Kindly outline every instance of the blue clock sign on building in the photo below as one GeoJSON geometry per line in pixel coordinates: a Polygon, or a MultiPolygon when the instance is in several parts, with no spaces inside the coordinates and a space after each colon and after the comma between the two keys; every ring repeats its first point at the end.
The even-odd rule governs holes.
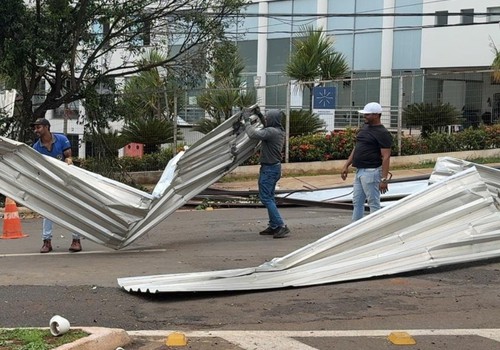
{"type": "Polygon", "coordinates": [[[335,109],[336,105],[336,87],[313,87],[313,109],[326,109],[330,110],[335,109]]]}
{"type": "Polygon", "coordinates": [[[335,126],[335,119],[336,97],[336,87],[313,87],[313,113],[317,114],[325,123],[325,127],[327,131],[333,131],[335,126]]]}

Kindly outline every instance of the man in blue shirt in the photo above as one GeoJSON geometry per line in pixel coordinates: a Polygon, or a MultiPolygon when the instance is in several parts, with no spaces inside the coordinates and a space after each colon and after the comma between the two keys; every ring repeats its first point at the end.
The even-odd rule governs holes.
{"type": "MultiPolygon", "coordinates": [[[[66,162],[69,166],[73,164],[70,143],[67,137],[62,134],[53,134],[50,130],[50,122],[44,118],[40,118],[30,125],[34,128],[34,131],[38,138],[37,142],[33,146],[33,148],[40,153],[66,162]]],[[[42,237],[43,245],[39,253],[47,253],[53,250],[51,243],[52,238],[53,222],[44,217],[43,222],[42,237]]],[[[79,234],[73,233],[72,235],[73,239],[69,251],[74,252],[78,252],[82,250],[79,234]]]]}

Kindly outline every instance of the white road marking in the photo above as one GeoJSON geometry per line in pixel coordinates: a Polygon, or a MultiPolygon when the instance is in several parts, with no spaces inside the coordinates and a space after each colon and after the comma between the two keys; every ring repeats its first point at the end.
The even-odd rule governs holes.
{"type": "Polygon", "coordinates": [[[166,249],[136,249],[132,250],[123,250],[115,251],[117,250],[101,251],[92,251],[70,252],[61,252],[39,253],[22,253],[4,254],[0,254],[0,257],[4,258],[7,257],[14,257],[37,256],[43,256],[66,255],[80,255],[103,254],[107,254],[111,253],[114,254],[137,253],[161,252],[168,251],[166,249]]]}
{"type": "Polygon", "coordinates": [[[363,330],[327,331],[323,330],[315,331],[228,331],[221,330],[205,331],[191,331],[183,332],[178,330],[174,331],[168,330],[158,330],[128,331],[129,336],[146,337],[165,339],[170,333],[179,332],[185,334],[187,338],[222,338],[246,350],[264,349],[283,350],[312,350],[316,349],[292,338],[325,337],[386,337],[392,332],[406,332],[413,336],[469,336],[474,335],[500,342],[500,329],[412,329],[407,330],[363,330]]]}

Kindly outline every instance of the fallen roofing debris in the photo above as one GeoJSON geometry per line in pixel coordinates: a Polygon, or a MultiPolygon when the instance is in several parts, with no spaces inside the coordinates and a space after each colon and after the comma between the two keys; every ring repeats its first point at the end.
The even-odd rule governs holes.
{"type": "MultiPolygon", "coordinates": [[[[352,209],[352,196],[353,190],[352,186],[338,187],[314,190],[303,190],[277,194],[276,196],[281,203],[291,203],[309,205],[314,205],[330,207],[345,208],[352,209]]],[[[428,186],[428,179],[421,179],[398,182],[391,182],[389,189],[386,193],[381,195],[381,206],[384,207],[410,194],[415,193],[424,189],[428,186]]]]}
{"type": "MultiPolygon", "coordinates": [[[[169,162],[160,180],[151,194],[99,175],[40,154],[27,145],[0,136],[0,192],[20,204],[37,212],[72,232],[76,232],[97,243],[116,249],[125,247],[170,215],[194,196],[232,170],[254,154],[259,145],[258,141],[249,139],[244,130],[241,113],[237,113],[193,145],[186,151],[180,153],[169,162]]],[[[257,105],[248,108],[255,111],[257,105]]],[[[258,121],[256,127],[263,127],[258,121]]]]}
{"type": "Polygon", "coordinates": [[[277,258],[256,267],[229,270],[119,278],[117,283],[127,291],[156,293],[161,292],[252,290],[314,285],[359,279],[486,259],[500,256],[500,170],[447,157],[439,159],[429,180],[431,184],[423,190],[411,194],[388,206],[283,257],[277,258]]]}

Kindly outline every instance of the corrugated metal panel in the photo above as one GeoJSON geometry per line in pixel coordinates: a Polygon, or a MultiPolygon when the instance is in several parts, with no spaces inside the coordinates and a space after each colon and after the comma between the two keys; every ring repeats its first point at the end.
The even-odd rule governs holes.
{"type": "Polygon", "coordinates": [[[436,176],[441,173],[442,179],[424,189],[386,207],[283,257],[277,258],[254,268],[207,272],[120,278],[117,283],[128,291],[152,292],[251,290],[313,285],[365,278],[490,258],[500,256],[500,171],[495,169],[450,158],[438,160],[436,176]]]}
{"type": "MultiPolygon", "coordinates": [[[[332,188],[306,191],[304,190],[278,194],[276,197],[284,202],[292,200],[296,203],[300,203],[300,201],[311,203],[315,202],[324,203],[341,202],[339,203],[347,202],[352,203],[353,186],[343,186],[332,188]]],[[[425,189],[428,186],[429,180],[414,180],[416,181],[395,182],[390,184],[389,189],[386,193],[381,195],[381,206],[385,206],[393,201],[398,200],[408,195],[425,189]]]]}
{"type": "MultiPolygon", "coordinates": [[[[18,203],[39,213],[71,231],[76,232],[96,242],[115,249],[125,247],[164,219],[194,196],[232,170],[254,154],[259,142],[248,138],[244,130],[241,114],[239,112],[169,162],[160,181],[152,194],[147,193],[88,171],[40,154],[25,144],[0,137],[0,192],[13,199],[18,203]]],[[[258,108],[253,105],[250,109],[258,108]]],[[[258,122],[257,127],[263,126],[258,122]]]]}

